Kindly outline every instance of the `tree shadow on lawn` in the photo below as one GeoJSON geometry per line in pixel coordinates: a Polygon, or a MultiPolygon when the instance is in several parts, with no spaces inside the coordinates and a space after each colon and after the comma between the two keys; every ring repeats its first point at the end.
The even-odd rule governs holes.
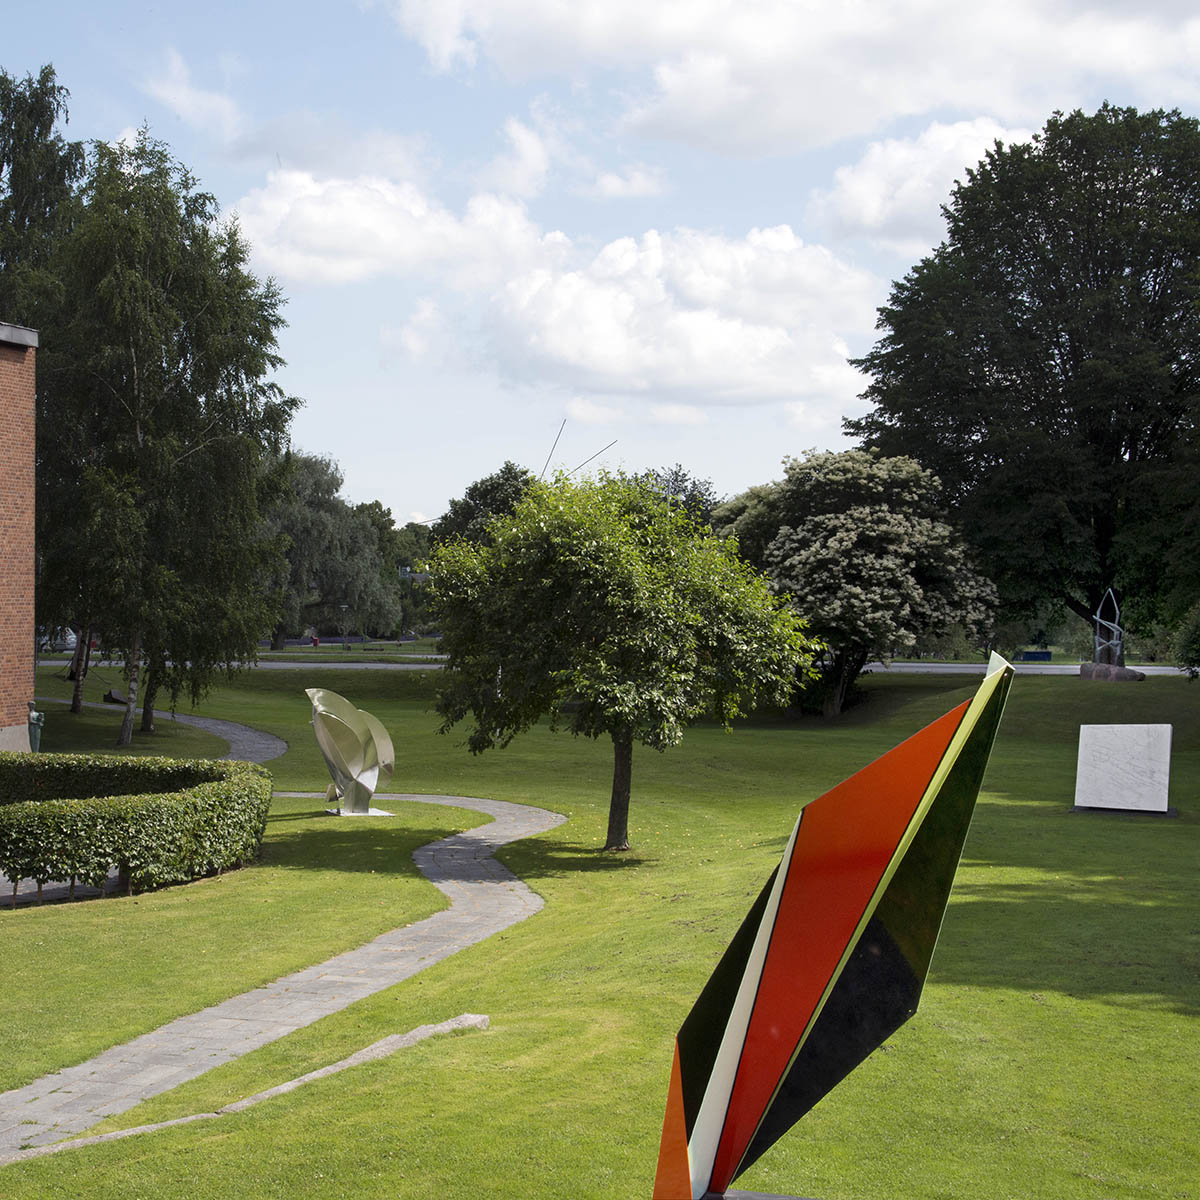
{"type": "Polygon", "coordinates": [[[635,869],[655,860],[640,856],[636,850],[616,852],[564,840],[544,837],[537,837],[512,844],[512,848],[504,847],[498,856],[514,873],[527,882],[547,878],[559,878],[571,875],[596,871],[609,872],[635,869]]]}
{"type": "MultiPolygon", "coordinates": [[[[261,862],[264,866],[289,870],[319,869],[382,874],[392,873],[411,874],[417,871],[412,858],[412,850],[448,836],[445,828],[424,828],[393,821],[390,828],[382,822],[330,818],[315,828],[302,828],[273,833],[264,843],[261,862]]],[[[289,815],[272,819],[269,828],[277,828],[280,821],[295,819],[289,815]]]]}
{"type": "Polygon", "coordinates": [[[1197,838],[1194,823],[1160,818],[1081,814],[1045,802],[1009,803],[979,812],[947,912],[932,973],[941,981],[971,986],[1048,990],[1127,1003],[1127,997],[1157,998],[1161,1004],[1183,1015],[1200,1015],[1200,1001],[1195,984],[1198,967],[1195,916],[1198,906],[1195,861],[1197,838]]]}
{"type": "Polygon", "coordinates": [[[959,886],[947,915],[932,972],[938,982],[1044,992],[1051,989],[1070,996],[1110,997],[1117,1003],[1129,997],[1153,998],[1182,1015],[1200,1015],[1194,962],[1189,966],[1186,944],[1195,909],[1181,902],[1156,904],[1149,917],[1143,904],[1127,899],[1114,901],[1106,893],[1104,879],[1075,880],[1059,890],[1042,884],[980,889],[959,886]]]}

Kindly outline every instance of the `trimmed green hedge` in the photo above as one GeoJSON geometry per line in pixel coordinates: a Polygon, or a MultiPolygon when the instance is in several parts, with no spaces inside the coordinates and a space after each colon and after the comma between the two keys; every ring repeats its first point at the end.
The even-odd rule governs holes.
{"type": "Polygon", "coordinates": [[[0,870],[15,882],[21,879],[76,881],[100,888],[115,867],[129,892],[198,878],[250,861],[260,850],[272,794],[272,777],[263,766],[243,762],[77,754],[31,754],[0,751],[0,870]]]}

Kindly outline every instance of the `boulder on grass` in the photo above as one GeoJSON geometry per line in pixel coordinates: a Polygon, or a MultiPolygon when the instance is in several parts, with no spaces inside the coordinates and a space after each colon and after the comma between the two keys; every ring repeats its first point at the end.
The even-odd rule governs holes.
{"type": "Polygon", "coordinates": [[[1140,681],[1146,678],[1144,673],[1136,670],[1112,664],[1096,663],[1083,663],[1080,669],[1080,678],[1107,681],[1140,681]]]}

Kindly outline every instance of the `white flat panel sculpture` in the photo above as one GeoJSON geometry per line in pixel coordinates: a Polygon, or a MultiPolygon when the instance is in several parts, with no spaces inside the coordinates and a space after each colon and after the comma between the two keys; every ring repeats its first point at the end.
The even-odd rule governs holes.
{"type": "Polygon", "coordinates": [[[1172,725],[1121,724],[1117,725],[1084,725],[1080,727],[1075,808],[1118,810],[1164,814],[1168,811],[1169,771],[1172,725]]]}

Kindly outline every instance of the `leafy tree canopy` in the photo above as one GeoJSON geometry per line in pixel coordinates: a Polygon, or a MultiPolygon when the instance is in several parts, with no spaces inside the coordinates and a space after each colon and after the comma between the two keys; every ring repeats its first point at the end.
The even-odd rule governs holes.
{"type": "Polygon", "coordinates": [[[715,490],[711,480],[697,477],[689,472],[679,463],[665,468],[653,468],[633,477],[635,480],[673,504],[680,504],[702,525],[710,524],[713,511],[721,501],[715,490]]]}
{"type": "Polygon", "coordinates": [[[399,582],[393,556],[396,550],[390,512],[376,501],[352,507],[339,495],[343,480],[337,465],[326,457],[291,452],[283,462],[283,488],[266,512],[266,526],[283,547],[284,562],[273,583],[280,608],[273,641],[279,648],[287,636],[300,634],[305,627],[364,628],[377,633],[391,633],[400,615],[399,582]]]}
{"type": "Polygon", "coordinates": [[[873,377],[865,396],[875,408],[846,428],[887,455],[911,455],[935,473],[1010,611],[1030,613],[1041,600],[1057,600],[1088,620],[1110,584],[1138,599],[1149,614],[1156,599],[1191,595],[1200,578],[1180,579],[1182,564],[1196,561],[1196,527],[1178,523],[1195,505],[1197,405],[1200,382],[1200,124],[1176,111],[1143,113],[1106,104],[1095,115],[1057,113],[1028,145],[995,146],[951,193],[946,241],[897,283],[879,317],[880,340],[857,364],[873,377]]]}
{"type": "Polygon", "coordinates": [[[129,702],[121,739],[129,741],[141,663],[150,665],[145,725],[157,686],[200,695],[213,673],[254,657],[258,637],[273,616],[262,582],[275,552],[257,516],[264,455],[282,446],[296,404],[273,381],[283,298],[273,283],[259,281],[246,269],[248,250],[235,223],[221,222],[217,204],[161,143],[142,130],[132,144],[94,144],[80,190],[64,203],[70,212],[55,234],[45,269],[58,286],[41,299],[38,407],[38,495],[39,605],[81,626],[103,629],[108,645],[124,649],[130,681],[129,702]],[[109,530],[120,535],[79,549],[83,530],[109,530]]]}
{"type": "Polygon", "coordinates": [[[733,547],[708,536],[685,510],[626,477],[603,475],[596,481],[531,483],[510,514],[492,521],[482,542],[447,542],[436,548],[430,564],[433,604],[441,620],[449,667],[439,705],[446,729],[470,715],[474,722],[467,741],[472,752],[505,745],[544,715],[578,735],[613,738],[614,778],[606,849],[626,849],[633,741],[662,750],[679,742],[689,721],[709,712],[727,724],[754,703],[786,701],[798,670],[811,660],[812,649],[795,614],[772,594],[764,578],[740,560],[733,547]]]}
{"type": "Polygon", "coordinates": [[[82,143],[66,141],[56,130],[57,122],[67,120],[68,90],[57,83],[53,66],[45,65],[37,75],[18,80],[0,69],[0,320],[30,325],[36,319],[32,306],[37,291],[49,282],[39,274],[50,251],[52,236],[61,224],[66,205],[82,172],[85,158],[82,143]]]}
{"type": "Polygon", "coordinates": [[[511,513],[535,479],[529,470],[507,460],[499,470],[472,483],[461,498],[451,500],[446,514],[433,523],[431,530],[432,542],[436,544],[459,538],[474,542],[482,541],[487,535],[489,524],[494,518],[511,513]]]}
{"type": "Polygon", "coordinates": [[[826,715],[840,713],[850,686],[869,660],[914,648],[919,638],[944,634],[958,624],[980,637],[985,633],[995,590],[970,565],[961,539],[941,515],[937,480],[910,458],[886,458],[868,450],[838,453],[810,453],[803,458],[785,460],[784,480],[752,489],[718,509],[714,517],[720,533],[737,537],[766,569],[779,592],[789,598],[813,635],[825,643],[823,682],[826,715]]]}
{"type": "Polygon", "coordinates": [[[429,525],[410,521],[396,531],[396,543],[397,565],[416,571],[423,565],[429,554],[432,546],[432,540],[429,525]]]}

